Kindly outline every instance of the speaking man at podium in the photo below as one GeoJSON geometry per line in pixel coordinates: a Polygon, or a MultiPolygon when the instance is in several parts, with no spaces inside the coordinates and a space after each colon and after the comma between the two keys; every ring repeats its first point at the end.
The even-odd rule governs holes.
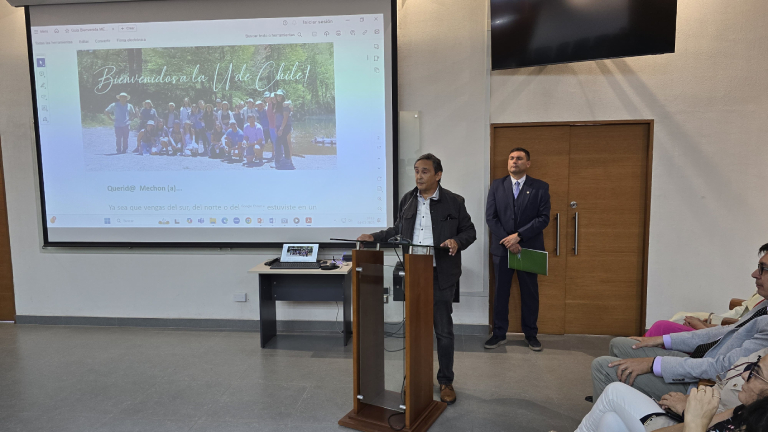
{"type": "Polygon", "coordinates": [[[394,227],[371,234],[363,234],[356,240],[363,241],[386,241],[397,236],[416,245],[431,246],[438,245],[450,249],[433,249],[433,323],[436,336],[439,366],[437,377],[440,388],[441,401],[450,405],[456,401],[456,395],[452,385],[454,378],[453,366],[454,358],[454,337],[452,315],[452,301],[461,272],[461,251],[470,246],[476,239],[476,231],[464,204],[464,198],[440,186],[443,168],[440,159],[429,153],[419,157],[414,165],[416,187],[403,196],[399,205],[399,213],[394,227]]]}
{"type": "MultiPolygon", "coordinates": [[[[491,232],[490,252],[492,256],[495,273],[495,289],[493,319],[493,334],[484,344],[485,349],[493,349],[505,343],[509,324],[509,302],[512,279],[515,271],[508,267],[508,253],[519,253],[521,248],[544,251],[544,242],[543,231],[549,223],[551,206],[548,183],[528,176],[527,171],[531,164],[529,151],[522,148],[513,148],[508,156],[508,171],[510,175],[503,178],[494,180],[490,188],[486,206],[486,221],[491,232]]],[[[521,297],[521,325],[529,348],[535,351],[541,351],[542,347],[537,337],[538,329],[539,298],[537,274],[527,272],[517,271],[521,297]]]]}

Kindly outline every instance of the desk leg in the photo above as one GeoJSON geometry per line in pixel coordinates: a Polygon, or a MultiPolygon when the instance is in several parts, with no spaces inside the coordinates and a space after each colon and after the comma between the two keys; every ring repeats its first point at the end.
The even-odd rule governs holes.
{"type": "Polygon", "coordinates": [[[351,275],[349,272],[345,277],[343,283],[343,291],[344,295],[343,306],[343,330],[344,346],[347,346],[352,335],[352,282],[351,275]]]}
{"type": "Polygon", "coordinates": [[[276,302],[273,295],[272,288],[272,282],[269,275],[261,274],[259,276],[260,326],[260,336],[261,348],[264,348],[267,344],[277,334],[276,309],[276,302]]]}

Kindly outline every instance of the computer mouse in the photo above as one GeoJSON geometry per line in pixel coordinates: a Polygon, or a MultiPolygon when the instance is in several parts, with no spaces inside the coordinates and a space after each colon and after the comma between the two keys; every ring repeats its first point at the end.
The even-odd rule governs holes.
{"type": "Polygon", "coordinates": [[[339,267],[335,262],[331,261],[327,261],[326,263],[321,265],[320,268],[322,270],[334,270],[339,268],[339,267]]]}

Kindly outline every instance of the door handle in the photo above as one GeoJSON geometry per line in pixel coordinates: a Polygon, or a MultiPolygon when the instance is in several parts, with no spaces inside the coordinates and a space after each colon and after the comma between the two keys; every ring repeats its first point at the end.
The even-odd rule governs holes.
{"type": "Polygon", "coordinates": [[[578,236],[579,220],[579,216],[577,211],[575,214],[575,236],[574,251],[574,255],[578,255],[578,236]]]}
{"type": "Polygon", "coordinates": [[[559,256],[560,254],[560,213],[557,213],[556,216],[557,229],[556,246],[556,255],[559,256]]]}

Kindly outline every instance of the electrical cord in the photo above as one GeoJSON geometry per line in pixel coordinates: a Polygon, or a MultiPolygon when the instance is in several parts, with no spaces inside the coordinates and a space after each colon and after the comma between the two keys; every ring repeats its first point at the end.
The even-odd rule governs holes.
{"type": "Polygon", "coordinates": [[[338,333],[343,334],[343,330],[339,329],[338,325],[339,323],[338,318],[339,320],[339,315],[340,309],[338,301],[336,303],[337,308],[337,312],[335,321],[336,325],[335,326],[338,333]]]}
{"type": "Polygon", "coordinates": [[[397,412],[399,413],[394,413],[388,416],[387,421],[390,428],[395,431],[401,431],[405,428],[405,424],[399,428],[394,427],[391,422],[392,417],[400,415],[405,415],[405,413],[403,412],[397,412]]]}
{"type": "MultiPolygon", "coordinates": [[[[403,308],[402,313],[403,318],[401,322],[397,323],[389,324],[392,325],[400,325],[395,331],[391,332],[385,332],[384,335],[385,339],[388,338],[405,339],[405,334],[399,333],[403,327],[405,323],[405,302],[401,302],[403,303],[402,308],[403,308]]],[[[403,347],[395,350],[390,350],[385,347],[384,350],[391,353],[395,352],[399,352],[405,350],[404,345],[403,347]]]]}
{"type": "MultiPolygon", "coordinates": [[[[404,339],[406,335],[399,333],[405,324],[405,301],[402,301],[402,314],[403,318],[401,322],[389,324],[392,325],[400,325],[394,332],[385,332],[385,338],[393,338],[404,339]]],[[[395,431],[402,431],[405,427],[405,421],[400,428],[393,426],[391,420],[394,416],[405,415],[404,411],[397,413],[393,413],[387,417],[387,422],[390,428],[395,431]]],[[[405,406],[405,392],[406,376],[404,375],[400,393],[401,399],[401,404],[405,406]]],[[[404,268],[404,264],[398,252],[397,247],[395,247],[394,250],[400,263],[404,268]]],[[[385,347],[385,351],[390,352],[399,352],[405,350],[405,347],[395,350],[389,350],[385,347]]]]}
{"type": "MultiPolygon", "coordinates": [[[[401,427],[399,429],[392,425],[391,421],[392,417],[399,415],[405,415],[405,412],[397,412],[399,413],[394,413],[389,415],[387,419],[388,424],[390,428],[396,431],[401,431],[405,428],[405,424],[401,427]]],[[[404,391],[406,382],[406,376],[404,376],[400,394],[401,398],[401,405],[405,405],[404,395],[404,391]]]]}

